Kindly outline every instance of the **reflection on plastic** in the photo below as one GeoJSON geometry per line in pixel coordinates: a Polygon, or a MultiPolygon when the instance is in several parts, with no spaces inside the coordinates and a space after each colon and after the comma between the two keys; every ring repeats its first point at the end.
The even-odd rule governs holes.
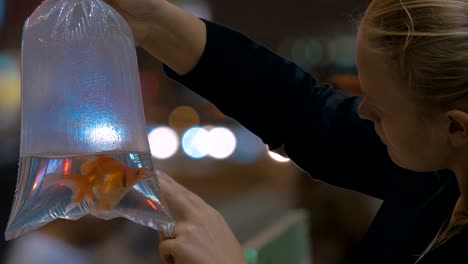
{"type": "Polygon", "coordinates": [[[107,149],[119,149],[120,145],[119,145],[122,140],[122,135],[124,135],[124,132],[119,132],[119,129],[112,126],[108,124],[100,124],[98,127],[87,128],[84,137],[88,138],[92,141],[94,145],[103,146],[107,149]]]}
{"type": "Polygon", "coordinates": [[[7,239],[12,239],[27,231],[36,229],[58,218],[75,220],[89,214],[105,219],[124,217],[136,223],[157,229],[166,228],[173,223],[171,216],[160,200],[160,196],[155,169],[151,155],[146,129],[135,46],[130,28],[119,14],[101,0],[45,0],[33,13],[26,22],[23,33],[22,54],[22,115],[20,163],[18,186],[6,234],[7,239]]]}

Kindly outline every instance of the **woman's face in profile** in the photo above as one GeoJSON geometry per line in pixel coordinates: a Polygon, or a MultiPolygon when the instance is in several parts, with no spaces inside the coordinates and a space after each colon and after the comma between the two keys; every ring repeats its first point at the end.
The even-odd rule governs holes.
{"type": "Polygon", "coordinates": [[[357,46],[357,59],[360,82],[363,99],[359,108],[359,117],[373,121],[376,132],[387,147],[388,152],[393,161],[401,167],[415,171],[432,171],[446,168],[446,159],[448,150],[447,143],[448,132],[443,119],[436,117],[427,118],[423,107],[410,97],[408,84],[399,75],[391,60],[385,57],[385,54],[375,52],[366,35],[365,29],[361,26],[358,33],[357,46]]]}

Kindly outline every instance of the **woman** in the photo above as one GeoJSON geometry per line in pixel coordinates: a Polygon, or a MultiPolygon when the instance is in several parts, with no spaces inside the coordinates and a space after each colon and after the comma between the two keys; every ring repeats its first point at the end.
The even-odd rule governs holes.
{"type": "MultiPolygon", "coordinates": [[[[468,69],[468,0],[373,0],[360,22],[358,37],[358,67],[363,93],[361,97],[348,98],[327,85],[319,84],[315,78],[239,33],[217,24],[200,20],[164,0],[114,0],[110,3],[123,14],[133,29],[140,45],[164,63],[167,75],[201,95],[260,137],[270,148],[284,152],[299,166],[314,176],[333,185],[361,192],[385,200],[353,261],[357,263],[468,263],[468,255],[464,249],[468,242],[467,222],[468,194],[468,69]]],[[[222,218],[194,195],[185,190],[183,197],[168,197],[170,206],[182,218],[176,226],[173,239],[166,239],[161,244],[161,252],[169,262],[182,263],[243,263],[241,250],[222,218]]],[[[163,189],[176,191],[183,188],[166,178],[163,182],[163,189]]]]}

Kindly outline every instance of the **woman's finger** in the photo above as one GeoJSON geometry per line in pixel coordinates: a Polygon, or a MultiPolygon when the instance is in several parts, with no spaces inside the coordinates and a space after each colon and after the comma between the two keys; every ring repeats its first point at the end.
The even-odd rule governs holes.
{"type": "Polygon", "coordinates": [[[191,219],[197,213],[197,209],[203,201],[197,196],[175,181],[169,176],[163,173],[158,172],[160,187],[162,193],[165,200],[169,207],[177,216],[178,220],[191,219]]]}
{"type": "Polygon", "coordinates": [[[176,254],[182,250],[180,244],[181,243],[174,239],[168,239],[170,240],[165,240],[161,241],[159,245],[160,257],[164,264],[174,264],[175,262],[175,254],[176,254]]]}

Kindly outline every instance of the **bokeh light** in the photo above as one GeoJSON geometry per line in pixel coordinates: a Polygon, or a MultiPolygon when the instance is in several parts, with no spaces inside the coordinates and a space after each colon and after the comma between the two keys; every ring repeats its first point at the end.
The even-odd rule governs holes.
{"type": "Polygon", "coordinates": [[[1,90],[0,103],[0,129],[4,129],[8,130],[15,126],[18,120],[20,112],[21,92],[21,79],[19,65],[16,58],[12,55],[8,53],[0,53],[0,86],[1,90]]]}
{"type": "Polygon", "coordinates": [[[295,42],[292,48],[291,53],[292,60],[297,64],[303,66],[309,65],[308,64],[308,59],[306,55],[307,44],[308,44],[307,40],[303,38],[298,38],[295,42]]]}
{"type": "Polygon", "coordinates": [[[210,144],[211,144],[210,136],[209,132],[205,128],[199,127],[192,127],[185,132],[182,138],[182,146],[183,150],[186,154],[192,158],[197,159],[203,158],[209,153],[211,148],[210,144]]]}
{"type": "Polygon", "coordinates": [[[152,102],[157,99],[157,97],[159,94],[160,86],[158,77],[151,71],[144,71],[140,72],[140,78],[143,101],[148,104],[152,102]]]}
{"type": "Polygon", "coordinates": [[[210,130],[209,133],[210,145],[211,147],[209,151],[209,155],[214,158],[219,159],[224,159],[230,156],[234,151],[236,147],[236,138],[234,134],[229,129],[222,127],[218,127],[210,130]]]}
{"type": "Polygon", "coordinates": [[[149,133],[148,138],[152,156],[158,159],[165,159],[169,158],[174,155],[177,151],[179,147],[179,137],[177,133],[172,129],[168,127],[159,127],[154,129],[149,133]]]}
{"type": "Polygon", "coordinates": [[[305,56],[307,59],[309,64],[314,65],[314,66],[319,65],[322,61],[324,51],[321,43],[318,39],[314,38],[309,38],[306,43],[305,50],[305,56]]]}
{"type": "Polygon", "coordinates": [[[197,112],[193,107],[189,106],[179,106],[173,110],[169,116],[169,122],[170,126],[174,128],[177,131],[181,132],[186,130],[192,127],[198,126],[200,123],[200,118],[197,112]]]}
{"type": "Polygon", "coordinates": [[[6,4],[5,0],[0,0],[0,29],[1,29],[4,23],[5,18],[5,14],[6,4]]]}
{"type": "Polygon", "coordinates": [[[330,61],[339,66],[346,67],[350,67],[356,65],[356,42],[354,37],[343,35],[331,40],[328,45],[328,54],[330,61]]]}
{"type": "Polygon", "coordinates": [[[295,63],[303,67],[310,66],[310,65],[315,66],[319,65],[322,61],[324,56],[324,48],[320,40],[314,37],[303,36],[293,39],[285,39],[280,42],[278,49],[279,54],[291,60],[295,63]]]}
{"type": "Polygon", "coordinates": [[[268,151],[269,156],[274,160],[278,162],[284,163],[285,162],[289,162],[290,160],[290,159],[283,156],[277,153],[272,151],[268,151]]]}

